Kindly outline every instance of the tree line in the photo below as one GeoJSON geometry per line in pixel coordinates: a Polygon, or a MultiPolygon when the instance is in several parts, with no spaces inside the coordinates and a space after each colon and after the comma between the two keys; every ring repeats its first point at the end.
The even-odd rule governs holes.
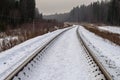
{"type": "Polygon", "coordinates": [[[98,2],[91,3],[91,4],[87,6],[83,5],[79,7],[79,6],[74,8],[70,11],[68,20],[72,22],[102,22],[100,23],[105,22],[107,21],[108,7],[108,3],[101,1],[103,2],[96,1],[98,2]]]}
{"type": "Polygon", "coordinates": [[[45,19],[50,19],[50,18],[54,19],[53,18],[59,21],[63,22],[67,21],[68,22],[83,22],[98,23],[102,23],[114,25],[120,25],[120,1],[118,0],[111,0],[109,1],[103,1],[99,2],[99,1],[91,3],[91,4],[87,6],[85,5],[78,6],[73,8],[69,13],[61,14],[57,14],[48,16],[44,16],[45,19]]]}
{"type": "Polygon", "coordinates": [[[35,6],[35,0],[1,0],[0,3],[0,30],[4,30],[9,23],[10,26],[11,24],[13,28],[18,24],[24,23],[26,22],[30,22],[34,20],[35,17],[36,19],[36,16],[40,18],[42,17],[41,13],[40,15],[38,10],[35,6]]]}

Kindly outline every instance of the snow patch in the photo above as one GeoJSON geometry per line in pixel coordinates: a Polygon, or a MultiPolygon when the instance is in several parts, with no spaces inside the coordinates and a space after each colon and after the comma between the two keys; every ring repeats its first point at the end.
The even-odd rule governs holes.
{"type": "Polygon", "coordinates": [[[120,27],[107,26],[98,26],[99,29],[108,31],[114,33],[120,34],[120,27]]]}
{"type": "Polygon", "coordinates": [[[82,38],[88,46],[94,53],[105,67],[109,73],[110,73],[113,78],[113,79],[118,80],[120,79],[120,46],[116,45],[113,43],[100,37],[89,31],[84,28],[85,27],[79,26],[79,31],[82,38]]]}

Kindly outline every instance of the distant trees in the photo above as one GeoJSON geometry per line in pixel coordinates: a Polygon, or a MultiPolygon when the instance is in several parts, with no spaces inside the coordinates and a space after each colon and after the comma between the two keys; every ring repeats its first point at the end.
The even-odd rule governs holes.
{"type": "Polygon", "coordinates": [[[99,1],[92,3],[91,4],[87,6],[83,5],[79,7],[73,8],[69,14],[69,18],[68,21],[75,22],[101,22],[101,23],[105,22],[103,23],[107,22],[108,6],[107,7],[108,4],[102,1],[103,2],[97,2],[99,1]]]}
{"type": "MultiPolygon", "coordinates": [[[[17,24],[19,24],[28,22],[32,22],[33,20],[36,16],[36,15],[35,0],[0,0],[0,31],[4,30],[8,27],[5,26],[10,25],[12,25],[12,28],[15,28],[17,24]]],[[[42,14],[40,14],[39,17],[40,20],[42,18],[42,14]]],[[[39,12],[36,13],[39,14],[39,12]]]]}
{"type": "Polygon", "coordinates": [[[57,14],[48,16],[47,17],[45,16],[46,19],[55,19],[62,22],[66,21],[71,22],[84,22],[99,23],[103,23],[115,25],[120,25],[120,0],[111,0],[109,1],[103,1],[99,2],[99,1],[91,3],[90,5],[86,6],[87,5],[82,5],[79,7],[80,6],[75,7],[68,13],[61,14],[55,15],[57,14]]]}
{"type": "Polygon", "coordinates": [[[52,19],[53,20],[57,20],[59,22],[63,22],[68,21],[69,15],[69,13],[57,14],[57,13],[53,15],[49,15],[43,16],[44,19],[48,19],[48,20],[52,19]]]}
{"type": "Polygon", "coordinates": [[[111,0],[109,7],[108,14],[109,12],[108,17],[108,22],[109,22],[114,25],[115,24],[116,25],[120,25],[120,1],[118,0],[111,0]]]}
{"type": "Polygon", "coordinates": [[[38,8],[36,8],[35,11],[35,19],[38,20],[43,20],[43,16],[41,12],[40,14],[38,8]]]}
{"type": "Polygon", "coordinates": [[[69,15],[71,18],[68,19],[73,22],[78,22],[80,17],[79,14],[80,16],[80,10],[78,6],[76,7],[74,7],[72,11],[71,11],[69,15]]]}
{"type": "Polygon", "coordinates": [[[83,5],[79,7],[74,8],[70,11],[69,16],[69,17],[68,21],[75,22],[88,22],[101,23],[105,23],[115,25],[120,25],[120,1],[118,0],[112,0],[109,2],[103,1],[99,2],[99,1],[92,3],[91,4],[87,6],[83,5]]]}
{"type": "Polygon", "coordinates": [[[18,7],[17,2],[16,0],[1,0],[0,3],[0,30],[3,30],[7,28],[5,27],[7,23],[8,24],[14,24],[15,21],[18,21],[13,19],[15,19],[16,12],[17,14],[17,9],[16,8],[18,7]],[[13,16],[13,14],[14,14],[14,15],[13,16]]]}
{"type": "Polygon", "coordinates": [[[35,0],[20,0],[20,7],[21,17],[22,19],[21,20],[26,22],[27,21],[32,21],[34,19],[35,13],[35,0]]]}
{"type": "Polygon", "coordinates": [[[79,8],[79,6],[75,7],[68,13],[61,14],[55,15],[57,14],[48,16],[47,17],[45,16],[46,19],[55,19],[62,22],[66,21],[71,22],[96,22],[97,23],[98,22],[103,23],[107,23],[108,8],[109,2],[100,1],[102,2],[96,1],[98,2],[94,2],[87,6],[83,5],[82,4],[79,8]]]}

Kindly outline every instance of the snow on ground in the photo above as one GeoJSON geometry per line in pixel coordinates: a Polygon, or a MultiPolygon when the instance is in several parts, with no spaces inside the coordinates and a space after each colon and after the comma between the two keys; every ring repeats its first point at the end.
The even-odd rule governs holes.
{"type": "MultiPolygon", "coordinates": [[[[30,71],[25,74],[27,75],[22,75],[22,74],[24,71],[19,74],[18,77],[20,77],[24,80],[24,79],[27,80],[99,80],[97,76],[95,79],[95,73],[94,75],[92,70],[87,62],[87,60],[84,55],[86,54],[78,39],[76,33],[76,29],[78,28],[73,28],[65,33],[60,37],[46,49],[41,53],[42,55],[40,61],[39,61],[35,64],[38,64],[33,66],[35,67],[31,69],[31,73],[30,71]]],[[[28,71],[27,66],[25,71],[27,71],[28,71]]],[[[28,67],[30,67],[31,64],[29,64],[28,67]]],[[[16,78],[15,80],[17,80],[16,78]]]]}
{"type": "Polygon", "coordinates": [[[7,36],[9,37],[0,38],[0,53],[2,51],[2,47],[5,45],[10,44],[10,41],[18,40],[18,36],[13,36],[15,37],[11,36],[7,36]]]}
{"type": "Polygon", "coordinates": [[[61,32],[67,29],[61,29],[63,30],[59,30],[49,33],[48,33],[42,36],[39,36],[35,38],[28,40],[14,47],[13,48],[0,53],[0,80],[3,80],[6,75],[7,75],[12,71],[19,65],[23,62],[25,61],[25,59],[32,55],[34,51],[35,51],[40,47],[44,45],[45,45],[46,42],[48,42],[54,37],[61,32]]]}
{"type": "MultiPolygon", "coordinates": [[[[77,27],[70,30],[65,33],[52,44],[51,43],[50,47],[45,49],[42,53],[43,54],[40,60],[40,62],[35,65],[31,72],[30,72],[26,74],[30,76],[28,77],[22,76],[22,78],[26,78],[23,80],[99,80],[95,78],[95,74],[93,74],[93,72],[91,68],[87,62],[87,60],[85,57],[85,52],[80,43],[78,39],[76,34],[76,30],[78,26],[74,26],[72,27],[77,27]]],[[[27,58],[32,55],[34,51],[35,51],[40,47],[50,40],[55,36],[61,32],[65,30],[66,29],[61,29],[63,30],[59,30],[43,35],[44,36],[39,36],[35,38],[31,39],[4,52],[0,53],[0,80],[2,80],[11,72],[17,67],[25,61],[26,59],[27,58]]],[[[120,46],[115,45],[115,44],[98,36],[93,33],[90,32],[81,26],[79,26],[79,31],[82,38],[86,43],[94,52],[101,62],[110,73],[115,80],[119,80],[120,78],[120,46]]]]}
{"type": "Polygon", "coordinates": [[[11,40],[18,40],[18,36],[13,36],[15,37],[7,36],[9,37],[1,38],[0,39],[0,44],[2,45],[3,40],[7,43],[11,40]]]}
{"type": "Polygon", "coordinates": [[[98,28],[102,30],[104,30],[114,33],[120,34],[120,27],[107,26],[99,26],[98,28]]]}
{"type": "Polygon", "coordinates": [[[120,80],[120,46],[116,45],[113,43],[98,36],[91,32],[90,32],[81,26],[79,26],[79,31],[82,38],[89,47],[95,54],[106,68],[110,73],[112,76],[114,80],[120,80]]]}

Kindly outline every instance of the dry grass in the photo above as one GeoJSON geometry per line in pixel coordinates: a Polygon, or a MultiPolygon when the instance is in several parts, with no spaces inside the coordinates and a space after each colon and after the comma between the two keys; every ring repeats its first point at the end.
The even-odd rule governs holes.
{"type": "Polygon", "coordinates": [[[103,38],[106,39],[107,39],[120,46],[120,35],[119,34],[111,33],[107,31],[103,31],[98,29],[97,26],[98,25],[85,24],[82,25],[88,30],[103,38]]]}
{"type": "Polygon", "coordinates": [[[8,30],[5,32],[0,33],[0,38],[4,40],[1,41],[0,48],[0,52],[4,51],[13,47],[16,45],[21,43],[29,39],[33,38],[37,36],[42,35],[48,32],[50,32],[56,30],[55,26],[57,26],[59,28],[63,28],[63,24],[55,22],[51,22],[43,21],[45,22],[36,21],[33,26],[33,23],[28,23],[20,25],[19,26],[20,28],[13,30],[9,29],[11,30],[8,30]],[[13,37],[16,36],[19,38],[17,39],[11,39],[6,41],[6,39],[3,39],[9,36],[13,37]]]}

